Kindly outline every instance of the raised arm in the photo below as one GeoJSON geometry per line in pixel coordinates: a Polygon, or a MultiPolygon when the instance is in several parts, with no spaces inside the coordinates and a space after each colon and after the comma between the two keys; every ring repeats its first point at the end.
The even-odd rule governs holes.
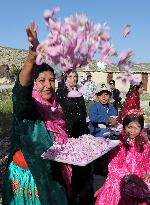
{"type": "Polygon", "coordinates": [[[33,68],[35,63],[36,57],[36,49],[39,43],[37,36],[36,27],[35,23],[33,22],[26,28],[26,32],[27,34],[28,40],[31,46],[30,46],[29,50],[28,55],[25,61],[22,69],[19,75],[19,80],[21,85],[24,86],[28,86],[31,82],[33,78],[33,68]]]}

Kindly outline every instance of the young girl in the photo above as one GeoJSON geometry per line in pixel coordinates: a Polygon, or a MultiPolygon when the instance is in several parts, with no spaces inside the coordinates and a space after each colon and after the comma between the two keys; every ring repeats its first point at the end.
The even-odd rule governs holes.
{"type": "Polygon", "coordinates": [[[150,195],[150,189],[148,192],[148,185],[150,181],[150,145],[148,144],[148,140],[146,136],[142,131],[144,124],[144,118],[139,110],[132,110],[126,114],[123,120],[123,130],[120,135],[121,143],[114,149],[112,151],[110,155],[111,159],[108,166],[109,172],[108,176],[102,188],[101,188],[94,194],[97,198],[95,205],[140,205],[144,205],[148,204],[148,198],[150,195]],[[138,194],[133,190],[138,190],[138,194]]]}

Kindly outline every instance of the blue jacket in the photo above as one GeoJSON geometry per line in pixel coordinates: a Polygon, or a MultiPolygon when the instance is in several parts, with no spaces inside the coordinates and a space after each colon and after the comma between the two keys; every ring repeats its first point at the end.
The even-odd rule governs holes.
{"type": "Polygon", "coordinates": [[[97,137],[101,137],[104,133],[110,131],[110,129],[109,125],[108,120],[110,116],[115,116],[117,115],[117,111],[110,102],[108,105],[103,105],[99,102],[95,102],[97,103],[94,103],[90,106],[88,116],[89,114],[89,121],[90,119],[89,125],[90,133],[95,136],[97,137]],[[98,124],[102,124],[103,125],[107,127],[105,128],[100,128],[99,129],[98,124]]]}

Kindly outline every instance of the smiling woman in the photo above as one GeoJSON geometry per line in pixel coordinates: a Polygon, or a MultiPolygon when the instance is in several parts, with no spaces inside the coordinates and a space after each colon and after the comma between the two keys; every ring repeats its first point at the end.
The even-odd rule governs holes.
{"type": "MultiPolygon", "coordinates": [[[[68,94],[75,88],[77,91],[78,73],[71,70],[67,70],[69,71],[65,72],[61,82],[58,87],[57,92],[56,90],[57,101],[61,106],[64,112],[65,116],[67,129],[70,136],[70,137],[77,138],[82,135],[84,134],[88,134],[88,128],[86,122],[86,108],[84,99],[82,95],[77,96],[77,95],[70,97],[68,94]]],[[[92,169],[91,164],[86,165],[88,166],[81,167],[72,165],[72,175],[71,182],[72,194],[71,205],[82,205],[84,204],[89,205],[93,204],[94,198],[93,188],[92,185],[93,181],[92,174],[92,169]]]]}
{"type": "Polygon", "coordinates": [[[41,95],[43,99],[48,100],[50,100],[53,95],[54,95],[55,87],[55,76],[54,71],[51,67],[44,63],[40,66],[36,65],[34,78],[35,80],[35,84],[34,89],[37,89],[40,94],[41,95]]]}
{"type": "Polygon", "coordinates": [[[59,143],[63,143],[67,139],[68,135],[65,128],[65,123],[63,113],[61,107],[56,103],[54,91],[55,89],[55,77],[53,68],[44,63],[40,65],[35,65],[36,53],[36,49],[38,42],[35,30],[35,25],[31,24],[27,29],[28,40],[32,44],[32,48],[30,48],[27,58],[24,63],[23,67],[15,83],[13,90],[13,123],[10,153],[8,159],[8,163],[4,177],[3,196],[3,205],[28,205],[67,205],[68,203],[65,187],[66,182],[63,176],[63,165],[58,163],[55,164],[50,161],[47,161],[41,158],[41,155],[52,145],[54,140],[59,143]]]}

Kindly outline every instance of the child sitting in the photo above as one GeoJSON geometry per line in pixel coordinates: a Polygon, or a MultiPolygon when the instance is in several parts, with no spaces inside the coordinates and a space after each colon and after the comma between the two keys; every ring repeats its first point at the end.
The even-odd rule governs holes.
{"type": "Polygon", "coordinates": [[[105,83],[100,83],[102,84],[98,84],[96,90],[96,95],[98,99],[98,102],[93,103],[90,107],[89,110],[89,118],[90,122],[89,123],[90,133],[95,136],[98,137],[102,137],[104,133],[110,132],[110,127],[115,125],[116,124],[116,120],[115,116],[117,115],[117,111],[109,101],[110,100],[111,92],[109,85],[105,83]]]}
{"type": "Polygon", "coordinates": [[[123,121],[123,130],[120,135],[121,143],[115,148],[111,151],[110,156],[110,161],[108,167],[109,174],[104,184],[95,194],[97,198],[95,205],[144,205],[149,204],[148,199],[150,196],[150,145],[148,144],[148,140],[147,135],[143,134],[142,130],[144,126],[144,118],[140,110],[130,110],[125,114],[123,121]]]}

